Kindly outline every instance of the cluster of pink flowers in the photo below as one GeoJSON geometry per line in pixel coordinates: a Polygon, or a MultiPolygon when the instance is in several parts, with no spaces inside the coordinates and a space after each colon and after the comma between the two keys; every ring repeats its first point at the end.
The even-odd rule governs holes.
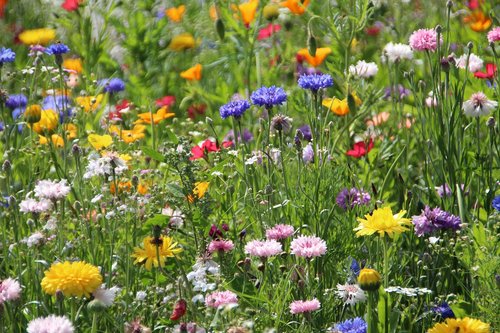
{"type": "Polygon", "coordinates": [[[222,251],[223,252],[228,252],[234,249],[234,243],[230,240],[212,240],[208,247],[208,251],[211,253],[222,251]]]}
{"type": "Polygon", "coordinates": [[[490,43],[494,43],[500,41],[500,27],[496,27],[489,31],[487,35],[488,40],[490,43]]]}
{"type": "Polygon", "coordinates": [[[61,333],[73,333],[75,330],[73,325],[67,317],[63,316],[49,315],[50,316],[37,318],[29,322],[27,329],[27,333],[50,333],[54,332],[61,333]]]}
{"type": "Polygon", "coordinates": [[[292,226],[283,224],[278,224],[271,228],[266,230],[266,238],[269,240],[280,240],[285,239],[293,235],[294,231],[294,229],[292,226]]]}
{"type": "Polygon", "coordinates": [[[248,243],[245,247],[245,253],[248,254],[259,257],[264,258],[277,255],[282,252],[282,244],[275,240],[262,240],[264,241],[257,240],[253,240],[248,243]]]}
{"type": "Polygon", "coordinates": [[[294,301],[290,304],[289,309],[290,307],[290,313],[295,314],[306,313],[315,311],[320,309],[321,305],[321,303],[315,298],[313,298],[315,299],[302,301],[303,300],[294,301]]]}
{"type": "Polygon", "coordinates": [[[21,288],[19,282],[11,278],[8,278],[0,282],[0,305],[8,301],[12,301],[18,299],[20,296],[21,292],[21,288]]]}
{"type": "Polygon", "coordinates": [[[218,308],[224,306],[233,305],[237,305],[238,301],[237,295],[234,293],[230,291],[216,291],[209,294],[207,295],[205,299],[205,303],[207,307],[218,308]]]}
{"type": "Polygon", "coordinates": [[[63,179],[58,182],[50,180],[43,180],[39,181],[35,187],[34,191],[36,197],[43,199],[47,199],[55,201],[60,199],[64,199],[69,193],[71,188],[67,184],[67,180],[63,179]]]}
{"type": "Polygon", "coordinates": [[[28,198],[20,202],[19,207],[20,205],[20,211],[24,213],[27,213],[40,214],[44,212],[48,211],[52,209],[52,203],[51,201],[46,199],[42,199],[38,201],[32,198],[28,198]]]}
{"type": "Polygon", "coordinates": [[[311,236],[300,236],[291,242],[291,253],[300,257],[310,258],[315,257],[321,256],[325,254],[327,249],[326,242],[319,237],[311,236]]]}
{"type": "MultiPolygon", "coordinates": [[[[437,32],[433,29],[420,29],[414,32],[413,32],[409,39],[409,43],[412,49],[419,51],[435,51],[437,47],[437,32]]],[[[441,44],[442,42],[442,36],[441,38],[441,44]]]]}

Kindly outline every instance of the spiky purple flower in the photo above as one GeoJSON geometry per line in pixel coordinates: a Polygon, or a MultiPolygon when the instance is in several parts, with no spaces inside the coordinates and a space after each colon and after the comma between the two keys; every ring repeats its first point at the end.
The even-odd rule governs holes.
{"type": "Polygon", "coordinates": [[[432,209],[427,205],[420,215],[416,216],[413,216],[412,220],[415,227],[415,231],[416,235],[420,237],[426,234],[432,233],[438,230],[445,230],[449,229],[454,230],[459,230],[460,228],[461,222],[460,218],[445,211],[438,207],[432,209]]]}
{"type": "Polygon", "coordinates": [[[353,319],[348,319],[345,321],[341,323],[336,324],[334,327],[333,331],[335,332],[346,333],[366,333],[367,331],[367,324],[362,318],[358,317],[357,317],[353,319]]]}
{"type": "Polygon", "coordinates": [[[238,119],[243,115],[246,110],[250,108],[250,103],[246,100],[235,100],[237,101],[232,101],[220,107],[219,112],[221,116],[221,118],[225,119],[231,116],[238,119]]]}
{"type": "Polygon", "coordinates": [[[370,202],[371,196],[366,192],[362,190],[358,190],[357,188],[350,188],[352,189],[343,188],[339,193],[336,198],[336,202],[338,206],[345,210],[351,209],[359,205],[366,205],[370,202]]]}
{"type": "Polygon", "coordinates": [[[58,42],[58,43],[53,44],[48,47],[45,49],[45,53],[49,55],[61,55],[69,52],[70,51],[69,47],[62,43],[58,42]]]}
{"type": "Polygon", "coordinates": [[[440,315],[442,319],[453,318],[455,318],[455,315],[453,311],[450,307],[447,302],[444,302],[439,305],[440,306],[436,306],[431,310],[435,313],[440,315]]]}
{"type": "Polygon", "coordinates": [[[0,67],[5,63],[9,63],[14,62],[16,55],[10,48],[6,48],[2,47],[1,49],[0,47],[0,67]]]}
{"type": "Polygon", "coordinates": [[[298,82],[299,86],[304,89],[308,89],[315,93],[319,90],[333,86],[333,81],[332,77],[328,74],[311,74],[309,75],[303,75],[299,77],[298,82]]]}
{"type": "Polygon", "coordinates": [[[124,90],[125,90],[125,85],[124,81],[118,78],[112,78],[110,79],[103,79],[99,81],[99,86],[103,87],[103,92],[114,93],[120,92],[124,90]]]}
{"type": "Polygon", "coordinates": [[[276,105],[282,105],[287,99],[287,94],[282,88],[274,86],[268,87],[263,86],[252,93],[251,98],[252,103],[256,105],[263,106],[269,109],[276,105]]]}

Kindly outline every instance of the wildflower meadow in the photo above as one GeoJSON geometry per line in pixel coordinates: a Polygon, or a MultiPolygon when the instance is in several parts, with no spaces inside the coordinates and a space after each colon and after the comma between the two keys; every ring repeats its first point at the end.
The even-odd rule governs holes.
{"type": "Polygon", "coordinates": [[[491,0],[0,0],[0,328],[0,332],[57,333],[101,332],[258,333],[304,332],[359,333],[500,333],[500,36],[500,1],[491,0]]]}

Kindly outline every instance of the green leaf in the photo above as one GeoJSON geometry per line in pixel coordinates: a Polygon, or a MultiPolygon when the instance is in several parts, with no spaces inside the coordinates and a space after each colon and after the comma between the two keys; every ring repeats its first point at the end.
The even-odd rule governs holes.
{"type": "Polygon", "coordinates": [[[178,184],[172,183],[170,183],[166,185],[167,190],[169,191],[172,196],[179,198],[185,198],[185,196],[182,186],[181,188],[178,184]]]}
{"type": "Polygon", "coordinates": [[[156,225],[158,225],[163,228],[164,226],[165,228],[168,222],[168,217],[165,215],[159,214],[157,214],[147,220],[144,224],[142,228],[144,230],[151,230],[152,227],[156,225]]]}
{"type": "Polygon", "coordinates": [[[152,149],[151,147],[147,146],[142,146],[141,149],[145,154],[155,160],[160,162],[164,162],[164,156],[162,155],[158,152],[152,149]]]}

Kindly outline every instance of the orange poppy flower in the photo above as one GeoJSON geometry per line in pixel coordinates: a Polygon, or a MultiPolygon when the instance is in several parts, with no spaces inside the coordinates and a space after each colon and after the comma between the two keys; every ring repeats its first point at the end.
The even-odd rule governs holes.
{"type": "Polygon", "coordinates": [[[179,5],[181,6],[169,8],[165,10],[165,15],[167,15],[171,21],[176,22],[181,22],[183,17],[185,13],[185,9],[186,9],[185,5],[179,5]]]}
{"type": "MultiPolygon", "coordinates": [[[[118,193],[129,192],[131,191],[132,187],[132,182],[130,181],[122,181],[118,182],[118,193]]],[[[114,182],[111,182],[110,187],[110,192],[111,194],[115,194],[115,186],[114,182]]]]}
{"type": "Polygon", "coordinates": [[[201,80],[202,76],[202,65],[200,64],[196,64],[196,65],[180,73],[180,76],[185,79],[191,81],[197,81],[201,80]]]}
{"type": "Polygon", "coordinates": [[[209,10],[209,15],[211,19],[211,20],[216,21],[218,17],[217,10],[216,6],[214,5],[212,5],[209,10]]]}
{"type": "Polygon", "coordinates": [[[255,19],[257,8],[259,4],[259,0],[249,0],[248,2],[238,5],[237,9],[238,9],[244,24],[247,26],[249,26],[251,22],[255,19]]]}
{"type": "Polygon", "coordinates": [[[200,199],[203,198],[209,186],[209,182],[203,181],[205,182],[199,182],[195,183],[195,187],[193,190],[192,194],[188,195],[187,199],[188,199],[189,202],[192,203],[195,201],[195,197],[196,199],[200,199]]]}
{"type": "Polygon", "coordinates": [[[492,19],[483,12],[480,10],[476,10],[469,15],[465,17],[463,21],[468,24],[471,29],[476,32],[482,32],[488,30],[492,24],[492,19]]]}
{"type": "Polygon", "coordinates": [[[144,195],[148,193],[148,190],[149,188],[147,184],[139,183],[137,187],[137,192],[141,194],[142,195],[144,195]]]}
{"type": "Polygon", "coordinates": [[[280,3],[281,7],[286,7],[293,13],[297,15],[303,15],[306,10],[306,9],[310,2],[310,0],[287,0],[280,3]]]}
{"type": "Polygon", "coordinates": [[[327,47],[323,48],[317,48],[316,50],[316,54],[314,57],[310,54],[308,49],[306,48],[299,50],[297,54],[301,56],[311,65],[315,67],[317,67],[322,64],[328,55],[332,53],[332,52],[331,48],[327,47]]]}
{"type": "Polygon", "coordinates": [[[175,116],[175,113],[168,112],[168,108],[169,107],[165,106],[161,108],[157,111],[158,112],[152,114],[148,112],[142,113],[141,113],[137,115],[139,119],[135,121],[135,125],[136,124],[146,123],[151,124],[151,117],[155,125],[156,124],[157,124],[163,120],[166,119],[170,118],[175,116]]]}
{"type": "MultiPolygon", "coordinates": [[[[51,140],[53,145],[58,148],[63,148],[64,146],[64,140],[60,135],[56,134],[52,134],[51,136],[51,140]]],[[[45,145],[49,143],[48,139],[44,136],[41,136],[40,134],[39,139],[40,144],[45,145]]]]}
{"type": "MultiPolygon", "coordinates": [[[[335,98],[327,98],[323,99],[322,104],[323,106],[328,108],[331,112],[335,113],[336,115],[343,116],[349,113],[351,111],[350,110],[347,97],[341,100],[340,99],[333,97],[335,98]]],[[[362,103],[361,99],[354,93],[352,93],[353,98],[356,106],[360,106],[362,103]]]]}

